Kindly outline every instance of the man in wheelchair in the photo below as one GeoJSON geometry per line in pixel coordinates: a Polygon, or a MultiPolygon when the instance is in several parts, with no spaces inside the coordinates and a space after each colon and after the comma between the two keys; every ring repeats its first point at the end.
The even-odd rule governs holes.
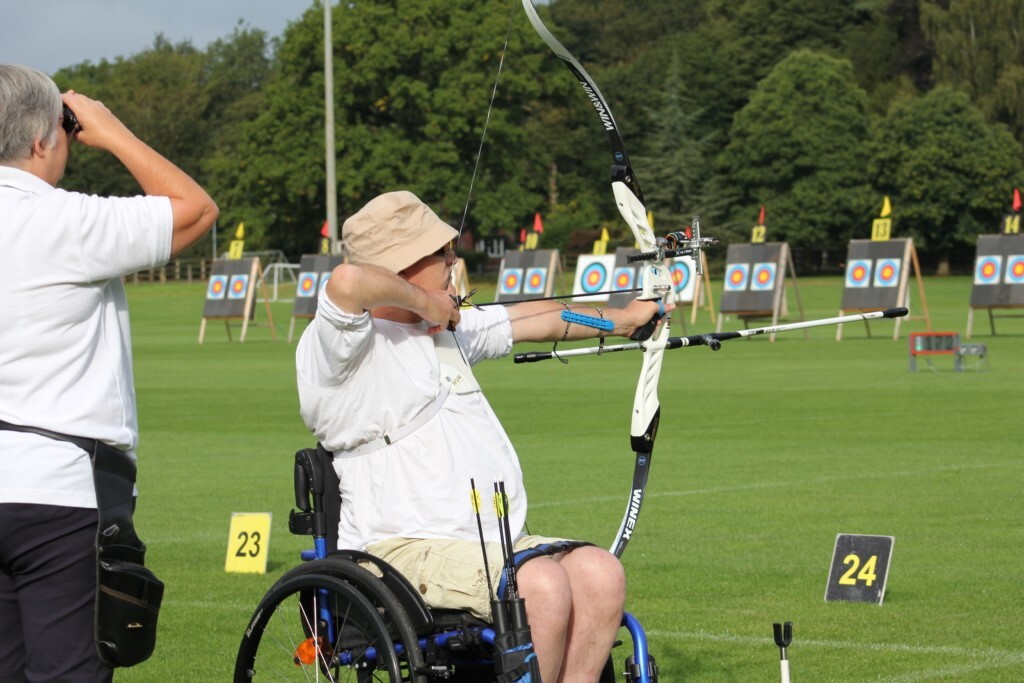
{"type": "Polygon", "coordinates": [[[301,337],[295,356],[302,419],[332,457],[340,485],[341,505],[337,547],[366,551],[398,569],[431,607],[460,609],[490,620],[489,584],[498,585],[501,568],[498,521],[494,515],[481,515],[491,577],[485,575],[478,521],[470,495],[471,478],[485,487],[503,480],[509,503],[508,522],[516,552],[537,549],[517,573],[543,681],[592,682],[599,679],[623,616],[625,582],[623,569],[612,553],[585,543],[523,534],[528,502],[517,455],[470,370],[477,361],[507,356],[514,342],[577,340],[607,334],[629,336],[658,315],[658,302],[634,301],[623,309],[584,309],[611,323],[611,332],[563,320],[561,313],[571,307],[551,301],[535,301],[506,306],[459,309],[452,295],[451,272],[456,258],[453,248],[459,234],[413,194],[399,190],[376,197],[343,224],[343,239],[350,261],[336,268],[320,296],[316,317],[301,337]]]}

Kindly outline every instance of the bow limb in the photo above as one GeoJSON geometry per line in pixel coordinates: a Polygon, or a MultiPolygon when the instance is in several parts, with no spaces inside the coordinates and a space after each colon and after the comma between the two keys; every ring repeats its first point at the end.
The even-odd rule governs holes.
{"type": "MultiPolygon", "coordinates": [[[[618,208],[642,252],[653,252],[656,257],[644,262],[640,273],[642,292],[638,298],[671,302],[675,294],[669,272],[664,262],[664,247],[659,244],[648,221],[642,191],[632,170],[621,134],[608,105],[594,81],[580,64],[551,33],[539,17],[531,0],[522,0],[523,7],[531,24],[541,38],[577,79],[601,120],[612,155],[611,184],[618,208]]],[[[669,333],[669,317],[658,315],[638,337],[645,353],[634,401],[631,425],[631,446],[636,455],[633,483],[622,522],[610,550],[617,556],[621,556],[635,529],[645,493],[660,414],[660,405],[657,391],[663,356],[669,333]]]]}

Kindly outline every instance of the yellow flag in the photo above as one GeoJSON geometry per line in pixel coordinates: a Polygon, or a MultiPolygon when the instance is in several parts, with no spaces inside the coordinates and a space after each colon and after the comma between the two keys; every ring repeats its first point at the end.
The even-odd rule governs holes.
{"type": "Polygon", "coordinates": [[[648,210],[647,215],[647,221],[649,226],[653,229],[654,225],[654,219],[653,212],[648,210]]]}
{"type": "Polygon", "coordinates": [[[244,239],[244,222],[240,222],[235,232],[235,239],[240,240],[244,239]]]}
{"type": "Polygon", "coordinates": [[[603,226],[602,228],[600,240],[606,242],[610,241],[610,236],[606,227],[603,226]]]}
{"type": "Polygon", "coordinates": [[[883,204],[881,212],[880,217],[885,218],[891,216],[891,207],[890,200],[888,196],[884,196],[883,204]]]}

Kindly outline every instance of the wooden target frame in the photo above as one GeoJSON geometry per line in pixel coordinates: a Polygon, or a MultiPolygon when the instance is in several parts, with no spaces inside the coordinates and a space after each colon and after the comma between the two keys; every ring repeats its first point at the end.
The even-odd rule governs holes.
{"type": "Polygon", "coordinates": [[[998,315],[993,311],[1006,311],[1024,309],[1024,235],[1005,232],[999,235],[982,235],[978,237],[973,275],[973,283],[965,336],[968,340],[972,336],[975,310],[984,310],[988,313],[991,335],[996,336],[995,318],[1024,318],[1024,314],[1004,313],[998,315]]]}
{"type": "MultiPolygon", "coordinates": [[[[797,282],[795,267],[788,244],[784,242],[733,244],[728,247],[726,259],[726,271],[716,332],[721,332],[727,314],[731,314],[742,320],[746,329],[751,321],[770,320],[772,327],[789,314],[786,293],[787,284],[792,288],[799,313],[798,322],[806,320],[797,282]],[[774,271],[770,288],[754,282],[760,272],[768,272],[769,265],[774,271]],[[731,275],[736,276],[733,282],[731,275]]],[[[770,342],[775,340],[775,332],[769,335],[770,342]]],[[[806,328],[803,336],[809,338],[806,328]]]]}
{"type": "MultiPolygon", "coordinates": [[[[898,307],[909,307],[909,277],[912,270],[916,279],[923,315],[905,318],[925,321],[927,331],[931,331],[931,323],[919,261],[914,243],[911,238],[896,238],[885,240],[873,240],[857,239],[849,241],[843,293],[839,315],[898,307]],[[890,284],[885,278],[884,268],[892,266],[891,262],[896,260],[900,262],[897,282],[890,284]]],[[[892,339],[897,341],[903,318],[895,318],[892,339]]],[[[837,326],[836,341],[841,341],[844,327],[840,322],[837,326]]],[[[869,320],[864,320],[867,337],[872,337],[869,320]]]]}
{"type": "Polygon", "coordinates": [[[232,320],[242,320],[239,342],[244,342],[250,324],[255,314],[255,294],[258,286],[264,300],[268,322],[273,339],[278,339],[259,258],[254,257],[235,259],[218,259],[213,262],[197,343],[203,344],[208,320],[224,320],[228,341],[233,341],[230,324],[232,320]],[[243,295],[232,291],[232,282],[239,283],[244,281],[245,289],[243,295]]]}

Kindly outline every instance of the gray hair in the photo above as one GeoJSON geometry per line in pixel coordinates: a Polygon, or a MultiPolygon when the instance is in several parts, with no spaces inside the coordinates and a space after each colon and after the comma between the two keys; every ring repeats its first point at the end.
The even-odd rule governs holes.
{"type": "Polygon", "coordinates": [[[13,64],[0,64],[0,164],[9,165],[26,157],[36,139],[41,139],[49,148],[57,142],[58,122],[64,108],[59,89],[50,77],[32,68],[13,64]]]}

